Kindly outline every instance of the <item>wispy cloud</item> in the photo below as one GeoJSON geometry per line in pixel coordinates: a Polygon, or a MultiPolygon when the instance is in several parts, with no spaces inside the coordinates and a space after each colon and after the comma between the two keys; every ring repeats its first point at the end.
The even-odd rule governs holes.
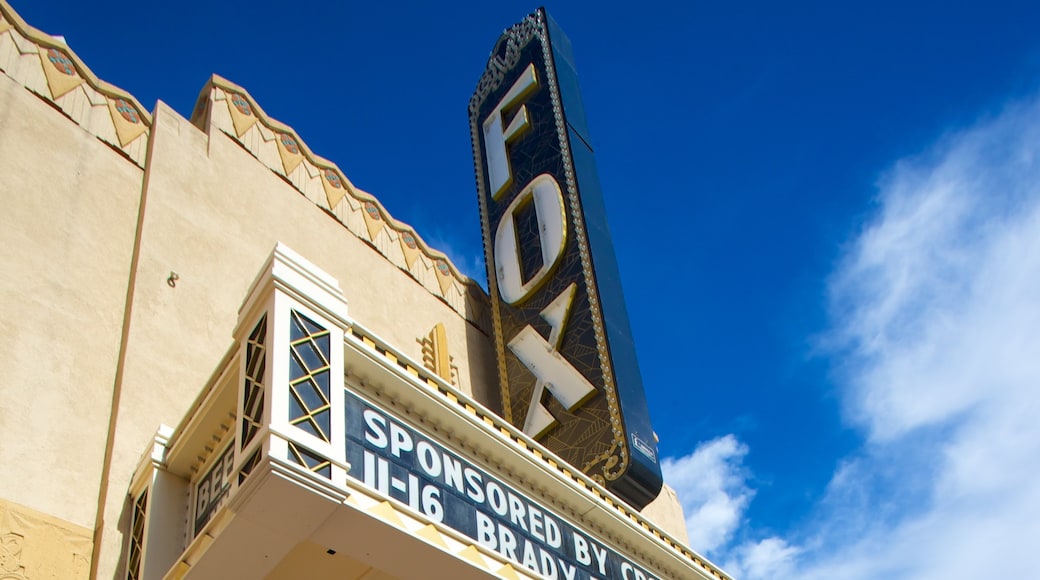
{"type": "Polygon", "coordinates": [[[968,130],[949,135],[924,156],[898,163],[881,183],[878,216],[859,234],[831,281],[834,353],[840,367],[837,377],[845,393],[848,416],[864,429],[869,443],[837,471],[817,521],[818,536],[803,565],[806,577],[866,578],[886,574],[917,578],[973,577],[980,569],[993,576],[1029,577],[1036,568],[1031,548],[1040,541],[1040,453],[1040,243],[1040,99],[1014,106],[968,130]]]}
{"type": "Polygon", "coordinates": [[[770,537],[759,541],[750,541],[742,543],[733,548],[728,555],[728,560],[723,563],[724,569],[734,577],[747,580],[784,578],[793,577],[792,573],[796,557],[799,553],[799,549],[788,544],[785,540],[775,537],[770,537]]]}
{"type": "MultiPolygon", "coordinates": [[[[950,134],[923,155],[896,163],[880,183],[877,212],[846,247],[845,256],[829,281],[832,326],[826,337],[826,351],[833,361],[848,420],[864,432],[864,446],[838,464],[827,492],[805,526],[784,535],[730,546],[726,539],[755,535],[713,532],[697,549],[722,550],[733,574],[749,580],[787,575],[802,578],[852,579],[886,577],[936,579],[987,577],[1023,578],[1036,576],[1035,548],[1040,542],[1040,231],[1040,98],[1011,107],[969,129],[950,134]]],[[[741,509],[754,493],[742,479],[722,488],[730,499],[714,501],[741,509]]],[[[722,461],[708,480],[733,476],[732,461],[722,461]]],[[[692,494],[684,502],[696,517],[703,497],[692,494]]],[[[692,539],[702,523],[690,517],[692,539]]],[[[743,520],[740,511],[726,521],[743,520]]]]}
{"type": "Polygon", "coordinates": [[[749,449],[731,434],[702,444],[690,454],[679,459],[665,458],[661,464],[665,479],[675,490],[682,503],[691,545],[700,551],[709,554],[727,543],[743,521],[743,514],[754,493],[746,484],[746,472],[742,465],[743,459],[749,449]]]}

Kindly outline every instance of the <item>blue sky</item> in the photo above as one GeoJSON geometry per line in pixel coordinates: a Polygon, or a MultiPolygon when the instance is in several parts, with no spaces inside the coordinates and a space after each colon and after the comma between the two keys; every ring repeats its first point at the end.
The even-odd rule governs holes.
{"type": "MultiPolygon", "coordinates": [[[[1033,546],[1040,542],[1040,388],[1040,41],[1040,5],[1032,2],[903,2],[858,3],[566,3],[547,7],[572,40],[649,402],[670,478],[684,501],[694,547],[740,578],[775,578],[787,573],[808,578],[947,578],[1031,575],[1033,546]]],[[[338,164],[350,178],[476,278],[484,278],[466,105],[499,32],[538,6],[516,2],[390,3],[141,2],[118,10],[83,2],[10,0],[27,22],[66,39],[98,76],[133,93],[148,108],[159,98],[187,116],[205,80],[215,72],[247,88],[268,114],[295,128],[312,150],[338,164]]]]}

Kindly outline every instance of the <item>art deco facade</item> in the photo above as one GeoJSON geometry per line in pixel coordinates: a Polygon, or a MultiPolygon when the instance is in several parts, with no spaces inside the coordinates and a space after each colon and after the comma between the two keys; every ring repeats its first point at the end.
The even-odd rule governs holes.
{"type": "Polygon", "coordinates": [[[3,201],[0,297],[0,394],[0,578],[682,578],[729,578],[687,547],[681,512],[670,489],[640,515],[584,475],[565,465],[492,412],[497,386],[487,296],[409,226],[393,219],[373,196],[355,187],[334,163],[313,153],[293,130],[269,117],[243,88],[216,76],[203,88],[190,120],[159,102],[151,113],[127,93],[96,78],[68,46],[25,23],[0,0],[0,195],[3,201]]]}

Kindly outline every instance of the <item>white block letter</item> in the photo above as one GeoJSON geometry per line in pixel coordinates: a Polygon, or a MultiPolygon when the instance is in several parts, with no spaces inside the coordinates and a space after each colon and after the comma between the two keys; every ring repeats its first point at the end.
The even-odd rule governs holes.
{"type": "Polygon", "coordinates": [[[508,125],[503,129],[503,111],[511,108],[539,87],[534,65],[532,64],[527,67],[483,123],[486,165],[488,170],[491,194],[493,199],[498,199],[512,179],[511,167],[507,145],[515,141],[530,125],[527,109],[525,105],[521,105],[508,125]]]}

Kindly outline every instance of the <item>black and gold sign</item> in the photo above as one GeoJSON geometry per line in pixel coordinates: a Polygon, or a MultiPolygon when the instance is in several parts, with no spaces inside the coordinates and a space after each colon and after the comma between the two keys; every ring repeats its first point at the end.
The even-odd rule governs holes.
{"type": "Polygon", "coordinates": [[[656,447],[628,321],[568,40],[542,8],[502,34],[469,104],[469,110],[500,375],[503,413],[506,419],[640,510],[656,496],[662,483],[656,447]]]}

